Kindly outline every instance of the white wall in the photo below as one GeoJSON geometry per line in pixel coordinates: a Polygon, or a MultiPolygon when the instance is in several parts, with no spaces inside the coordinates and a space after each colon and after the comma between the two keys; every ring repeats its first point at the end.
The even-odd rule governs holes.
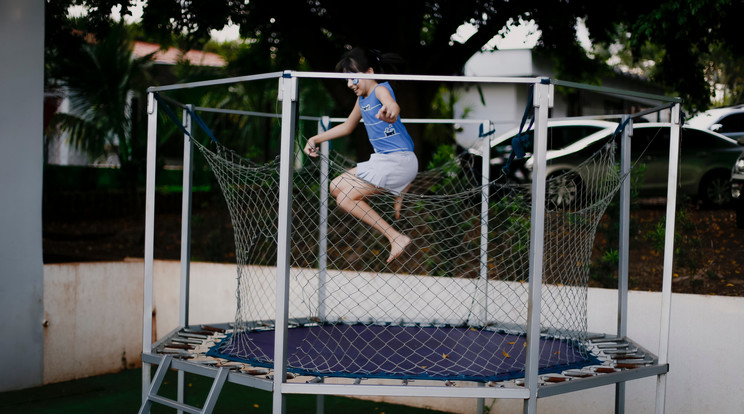
{"type": "MultiPolygon", "coordinates": [[[[141,362],[144,264],[142,260],[130,260],[123,262],[113,262],[58,264],[44,266],[44,365],[44,383],[52,383],[118,371],[139,366],[141,362]]],[[[207,324],[233,321],[236,307],[236,273],[234,265],[192,263],[190,324],[207,324]]],[[[171,261],[157,261],[155,265],[153,335],[154,340],[166,335],[178,326],[180,263],[171,261]]]]}
{"type": "Polygon", "coordinates": [[[42,231],[41,216],[43,143],[42,135],[43,101],[44,0],[1,0],[0,5],[0,71],[0,186],[0,261],[0,314],[4,316],[0,321],[0,364],[5,374],[0,376],[0,392],[42,384],[43,339],[41,326],[43,288],[42,231]]]}
{"type": "MultiPolygon", "coordinates": [[[[141,339],[143,261],[54,265],[45,265],[45,313],[49,323],[45,336],[45,382],[53,382],[116,371],[122,368],[124,355],[128,365],[138,364],[141,339]]],[[[673,294],[666,413],[736,413],[744,406],[744,380],[741,373],[744,357],[738,350],[744,341],[744,298],[673,294]]],[[[195,263],[192,267],[191,298],[191,324],[233,322],[235,310],[236,265],[195,263]]],[[[658,353],[660,293],[630,291],[629,296],[629,337],[652,352],[658,353]]],[[[179,263],[156,261],[154,295],[157,336],[163,336],[177,326],[179,263]]],[[[541,414],[558,413],[610,414],[614,412],[614,385],[539,400],[538,410],[541,414]]],[[[594,332],[612,333],[616,331],[617,317],[616,311],[617,291],[603,289],[588,289],[588,329],[594,332]]],[[[656,377],[630,381],[627,386],[626,413],[654,413],[656,377]]],[[[422,399],[406,399],[406,403],[459,413],[475,413],[475,399],[426,398],[422,399]]],[[[486,400],[493,413],[522,413],[522,400],[486,400]]],[[[404,402],[399,399],[385,397],[385,401],[404,402]]]]}

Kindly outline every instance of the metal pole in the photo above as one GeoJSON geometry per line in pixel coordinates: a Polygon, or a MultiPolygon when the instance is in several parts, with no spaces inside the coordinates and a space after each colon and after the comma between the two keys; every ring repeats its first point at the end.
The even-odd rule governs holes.
{"type": "MultiPolygon", "coordinates": [[[[618,315],[617,336],[622,338],[627,336],[628,294],[629,243],[630,203],[630,193],[631,181],[630,177],[631,157],[631,139],[633,128],[632,118],[626,115],[621,118],[622,123],[628,122],[621,135],[620,150],[621,183],[620,192],[619,240],[618,291],[618,315]]],[[[625,382],[618,382],[616,386],[615,399],[615,414],[621,414],[625,412],[625,382]]]]}
{"type": "MultiPolygon", "coordinates": [[[[192,201],[193,153],[193,145],[189,135],[193,132],[193,125],[189,110],[193,110],[193,105],[187,105],[187,109],[183,109],[183,125],[188,133],[184,134],[182,193],[181,245],[180,258],[180,286],[179,309],[179,326],[184,327],[189,326],[189,314],[190,304],[189,300],[190,288],[190,246],[192,201]]],[[[177,402],[184,403],[186,397],[185,372],[179,369],[178,373],[177,402]]]]}
{"type": "Polygon", "coordinates": [[[537,408],[538,375],[542,277],[543,267],[545,219],[546,184],[547,125],[549,108],[552,104],[553,89],[548,79],[544,79],[541,83],[536,83],[534,89],[535,115],[534,164],[532,180],[532,200],[530,249],[529,282],[527,328],[527,355],[525,371],[525,386],[529,391],[529,398],[524,400],[524,414],[536,414],[537,408]]]}
{"type": "MultiPolygon", "coordinates": [[[[669,341],[672,292],[672,281],[676,201],[680,144],[681,117],[680,103],[672,106],[671,117],[670,146],[668,174],[665,237],[661,313],[660,318],[659,357],[659,365],[668,364],[669,341]]],[[[665,412],[666,381],[666,373],[657,376],[656,402],[655,413],[660,414],[665,412]]]]}
{"type": "MultiPolygon", "coordinates": [[[[154,98],[153,93],[148,93],[147,102],[148,119],[146,177],[145,235],[143,301],[142,353],[152,353],[152,326],[153,304],[154,238],[155,192],[157,133],[157,102],[154,98]]],[[[142,400],[144,405],[148,395],[150,386],[151,367],[150,363],[143,363],[142,370],[142,400]]]]}
{"type": "MultiPolygon", "coordinates": [[[[329,143],[326,141],[320,144],[320,185],[319,196],[320,200],[319,207],[319,241],[318,264],[319,269],[318,294],[318,317],[321,321],[325,321],[326,317],[326,288],[327,266],[327,247],[328,225],[328,207],[329,185],[329,143]]],[[[320,133],[330,128],[330,117],[324,115],[318,124],[318,132],[320,133]]]]}
{"type": "Polygon", "coordinates": [[[280,153],[280,173],[277,256],[276,296],[275,337],[274,345],[273,414],[285,414],[285,399],[282,386],[286,383],[287,365],[287,345],[289,302],[291,225],[292,187],[294,139],[297,105],[297,78],[293,78],[288,72],[279,80],[279,99],[282,103],[281,148],[280,153]]]}
{"type": "MultiPolygon", "coordinates": [[[[481,313],[482,316],[481,321],[482,326],[486,326],[488,319],[488,233],[489,208],[490,188],[490,139],[487,134],[482,138],[481,147],[482,160],[481,199],[481,229],[480,252],[480,268],[481,298],[482,302],[481,313]]],[[[481,124],[484,135],[491,130],[491,125],[490,121],[486,121],[481,124]]]]}
{"type": "MultiPolygon", "coordinates": [[[[318,293],[318,317],[320,321],[326,321],[326,302],[327,254],[328,218],[329,174],[329,142],[325,141],[320,144],[320,151],[321,155],[320,166],[320,180],[319,231],[319,255],[318,264],[319,270],[318,293]]],[[[319,122],[318,127],[319,133],[330,129],[330,117],[324,115],[319,122]]],[[[316,398],[316,413],[320,414],[324,413],[324,409],[325,395],[318,395],[316,398]]]]}

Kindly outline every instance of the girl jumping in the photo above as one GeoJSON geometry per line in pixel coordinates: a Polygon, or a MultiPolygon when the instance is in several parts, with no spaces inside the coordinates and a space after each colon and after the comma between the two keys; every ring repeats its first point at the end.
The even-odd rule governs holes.
{"type": "MultiPolygon", "coordinates": [[[[398,257],[411,242],[409,237],[395,229],[364,201],[369,196],[380,193],[386,189],[396,194],[395,217],[399,219],[403,193],[408,190],[418,171],[418,161],[413,151],[413,141],[400,120],[400,109],[392,89],[388,82],[379,83],[374,79],[349,78],[346,84],[358,97],[352,112],[344,122],[322,133],[309,138],[304,148],[304,152],[311,157],[318,157],[317,146],[322,142],[349,135],[363,118],[369,139],[375,151],[367,162],[363,162],[335,178],[330,185],[330,191],[341,208],[382,233],[390,242],[390,252],[387,263],[398,257]]],[[[370,74],[383,73],[383,68],[393,56],[359,48],[355,48],[346,53],[336,67],[337,71],[351,74],[358,73],[370,74]]]]}

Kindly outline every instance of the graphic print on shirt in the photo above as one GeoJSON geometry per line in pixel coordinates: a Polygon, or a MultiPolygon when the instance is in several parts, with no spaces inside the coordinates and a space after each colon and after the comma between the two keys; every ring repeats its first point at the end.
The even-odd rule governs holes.
{"type": "MultiPolygon", "coordinates": [[[[392,123],[385,122],[375,117],[382,107],[382,104],[376,96],[374,89],[371,94],[366,97],[359,96],[359,108],[361,109],[364,125],[367,130],[370,142],[377,153],[388,153],[402,151],[413,151],[413,143],[405,127],[401,122],[399,117],[392,123]]],[[[389,90],[394,100],[395,98],[394,94],[387,81],[374,87],[382,87],[389,90]]]]}

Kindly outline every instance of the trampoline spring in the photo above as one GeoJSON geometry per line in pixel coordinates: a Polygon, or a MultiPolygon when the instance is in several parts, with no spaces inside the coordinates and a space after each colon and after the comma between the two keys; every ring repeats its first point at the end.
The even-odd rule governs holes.
{"type": "Polygon", "coordinates": [[[208,360],[196,360],[192,362],[194,362],[203,365],[216,365],[220,362],[218,360],[210,359],[208,360]]]}
{"type": "Polygon", "coordinates": [[[323,378],[321,377],[315,377],[306,381],[306,383],[311,383],[311,384],[315,383],[319,383],[323,382],[323,378]]]}
{"type": "Polygon", "coordinates": [[[361,383],[362,379],[363,378],[356,378],[353,383],[355,385],[359,385],[361,383]]]}
{"type": "Polygon", "coordinates": [[[602,349],[602,352],[608,355],[626,354],[631,353],[638,351],[638,349],[634,347],[628,347],[630,348],[622,349],[602,349]]]}
{"type": "MultiPolygon", "coordinates": [[[[289,372],[287,372],[286,377],[287,380],[290,380],[296,378],[296,374],[289,372]]],[[[266,375],[266,379],[273,380],[274,378],[274,374],[268,374],[270,375],[266,375]]]]}
{"type": "Polygon", "coordinates": [[[641,358],[633,358],[631,359],[620,359],[616,361],[616,366],[623,364],[644,364],[653,363],[653,359],[641,358]]]}
{"type": "Polygon", "coordinates": [[[181,350],[168,350],[164,349],[157,352],[160,354],[165,355],[171,355],[174,357],[186,357],[193,358],[195,355],[189,352],[188,352],[181,350]]]}
{"type": "Polygon", "coordinates": [[[547,375],[543,377],[543,380],[548,383],[557,383],[564,382],[570,380],[570,378],[565,376],[551,375],[547,375]]]}
{"type": "Polygon", "coordinates": [[[610,337],[598,336],[600,337],[595,337],[589,338],[590,341],[594,343],[611,343],[624,342],[625,340],[624,338],[616,337],[610,337]]]}
{"type": "Polygon", "coordinates": [[[210,336],[207,335],[197,334],[194,333],[184,332],[183,331],[178,333],[179,336],[187,338],[206,339],[210,336]]]}
{"type": "Polygon", "coordinates": [[[616,366],[618,368],[631,369],[638,368],[638,367],[646,365],[646,363],[617,363],[616,366]]]}
{"type": "Polygon", "coordinates": [[[573,369],[575,370],[567,370],[563,372],[563,375],[571,377],[582,378],[592,377],[596,375],[592,372],[578,369],[573,369]]]}
{"type": "Polygon", "coordinates": [[[215,333],[211,331],[201,330],[184,329],[183,328],[182,333],[184,333],[207,336],[207,337],[211,336],[215,333]]]}
{"type": "Polygon", "coordinates": [[[196,344],[200,345],[203,341],[195,339],[181,338],[172,338],[172,342],[181,343],[192,344],[196,344]]]}
{"type": "Polygon", "coordinates": [[[176,343],[173,343],[165,345],[166,348],[182,349],[189,350],[194,349],[194,346],[187,344],[176,343]]]}
{"type": "Polygon", "coordinates": [[[250,368],[245,368],[241,370],[241,372],[246,374],[253,375],[265,375],[269,373],[269,370],[266,368],[252,367],[248,367],[250,368]]]}
{"type": "Polygon", "coordinates": [[[643,353],[638,353],[632,352],[630,353],[621,353],[611,354],[609,355],[611,359],[619,360],[620,359],[627,359],[631,358],[634,359],[641,358],[645,358],[645,354],[643,353]]]}
{"type": "Polygon", "coordinates": [[[216,367],[221,368],[227,368],[231,370],[239,370],[242,368],[242,364],[233,362],[219,362],[216,366],[216,367]]]}
{"type": "Polygon", "coordinates": [[[620,342],[616,343],[602,343],[596,344],[596,347],[600,349],[606,349],[623,348],[627,348],[631,345],[630,344],[626,342],[620,342]]]}
{"type": "Polygon", "coordinates": [[[222,333],[225,333],[225,329],[220,328],[207,325],[201,325],[201,328],[207,331],[222,333]]]}

